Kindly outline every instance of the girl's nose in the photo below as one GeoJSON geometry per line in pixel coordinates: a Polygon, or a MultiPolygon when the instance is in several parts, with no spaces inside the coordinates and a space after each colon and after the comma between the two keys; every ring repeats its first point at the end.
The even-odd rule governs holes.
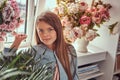
{"type": "Polygon", "coordinates": [[[48,31],[44,31],[43,34],[44,36],[48,36],[50,33],[48,31]]]}

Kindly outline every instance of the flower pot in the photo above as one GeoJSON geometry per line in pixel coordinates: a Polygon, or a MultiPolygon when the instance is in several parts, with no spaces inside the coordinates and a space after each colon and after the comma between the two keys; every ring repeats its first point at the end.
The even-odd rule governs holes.
{"type": "Polygon", "coordinates": [[[4,41],[0,41],[0,52],[3,51],[4,47],[4,41]]]}
{"type": "Polygon", "coordinates": [[[89,41],[85,40],[85,38],[83,37],[81,38],[77,38],[75,42],[74,41],[73,45],[77,52],[85,53],[88,52],[87,45],[88,47],[89,41]]]}

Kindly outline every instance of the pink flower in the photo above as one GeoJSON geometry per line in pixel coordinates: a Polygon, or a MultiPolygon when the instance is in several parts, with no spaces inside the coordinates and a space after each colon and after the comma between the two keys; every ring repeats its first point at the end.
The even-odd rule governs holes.
{"type": "Polygon", "coordinates": [[[88,4],[84,2],[80,2],[80,7],[79,5],[80,11],[86,11],[84,10],[88,9],[88,4]]]}
{"type": "Polygon", "coordinates": [[[92,17],[92,22],[99,24],[101,23],[102,18],[101,17],[101,13],[99,12],[94,12],[93,16],[92,17]]]}
{"type": "Polygon", "coordinates": [[[4,23],[0,25],[0,30],[4,30],[6,28],[6,24],[4,23]]]}
{"type": "Polygon", "coordinates": [[[0,22],[0,36],[1,40],[3,40],[3,36],[7,36],[5,35],[9,32],[13,32],[17,27],[18,29],[19,25],[23,23],[23,21],[20,17],[20,10],[18,5],[16,1],[17,0],[4,0],[1,4],[2,6],[5,2],[5,5],[1,7],[1,12],[0,10],[1,14],[0,16],[3,16],[1,17],[0,17],[2,22],[1,24],[0,22]]]}
{"type": "Polygon", "coordinates": [[[0,36],[0,41],[4,41],[4,38],[0,36]]]}
{"type": "Polygon", "coordinates": [[[91,21],[91,18],[87,16],[82,16],[80,19],[80,24],[85,24],[90,25],[91,21]]]}
{"type": "Polygon", "coordinates": [[[104,20],[109,20],[110,16],[108,10],[104,8],[103,8],[100,10],[99,11],[101,15],[101,18],[104,20]]]}
{"type": "Polygon", "coordinates": [[[0,34],[2,37],[6,36],[6,32],[1,32],[0,34]]]}
{"type": "Polygon", "coordinates": [[[99,36],[94,28],[94,26],[99,26],[105,22],[110,19],[109,8],[110,10],[111,5],[109,4],[105,4],[101,1],[97,1],[93,3],[94,4],[90,6],[85,2],[84,1],[82,2],[78,0],[78,1],[75,0],[75,2],[70,1],[72,2],[61,1],[55,9],[54,12],[55,13],[58,15],[60,19],[65,32],[64,33],[66,39],[67,37],[67,40],[72,41],[76,40],[78,38],[84,37],[88,40],[90,41],[94,39],[97,36],[99,36]]]}
{"type": "Polygon", "coordinates": [[[12,19],[10,18],[14,16],[13,8],[9,5],[8,5],[5,7],[4,8],[2,12],[4,22],[5,21],[10,21],[12,19]]]}

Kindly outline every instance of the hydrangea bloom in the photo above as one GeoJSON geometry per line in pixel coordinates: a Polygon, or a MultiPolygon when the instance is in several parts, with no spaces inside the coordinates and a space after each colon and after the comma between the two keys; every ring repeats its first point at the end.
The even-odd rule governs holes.
{"type": "Polygon", "coordinates": [[[0,3],[0,41],[4,41],[4,37],[5,37],[7,33],[13,32],[15,29],[19,27],[19,26],[23,21],[20,17],[20,10],[18,4],[15,0],[1,0],[0,3]]]}

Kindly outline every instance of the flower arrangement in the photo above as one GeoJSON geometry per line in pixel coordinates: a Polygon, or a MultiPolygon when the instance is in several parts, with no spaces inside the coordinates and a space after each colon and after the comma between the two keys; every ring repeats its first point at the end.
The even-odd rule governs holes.
{"type": "Polygon", "coordinates": [[[19,27],[19,26],[23,21],[20,17],[20,10],[18,4],[15,0],[1,0],[0,3],[0,41],[4,41],[4,37],[5,37],[7,33],[13,32],[15,29],[19,27]]]}
{"type": "MultiPolygon", "coordinates": [[[[110,15],[109,10],[112,6],[109,4],[105,4],[100,0],[97,1],[99,2],[96,2],[93,0],[91,6],[89,6],[86,2],[78,1],[74,2],[76,1],[69,2],[71,1],[63,1],[59,2],[57,6],[54,10],[55,13],[60,17],[63,28],[64,26],[64,31],[65,39],[69,42],[74,42],[77,38],[81,38],[84,37],[86,41],[91,41],[96,37],[100,35],[97,33],[97,29],[95,29],[95,25],[96,26],[100,27],[101,24],[110,20],[110,15]]],[[[113,23],[115,24],[112,24],[110,29],[113,29],[113,25],[114,26],[118,23],[113,23]]]]}

